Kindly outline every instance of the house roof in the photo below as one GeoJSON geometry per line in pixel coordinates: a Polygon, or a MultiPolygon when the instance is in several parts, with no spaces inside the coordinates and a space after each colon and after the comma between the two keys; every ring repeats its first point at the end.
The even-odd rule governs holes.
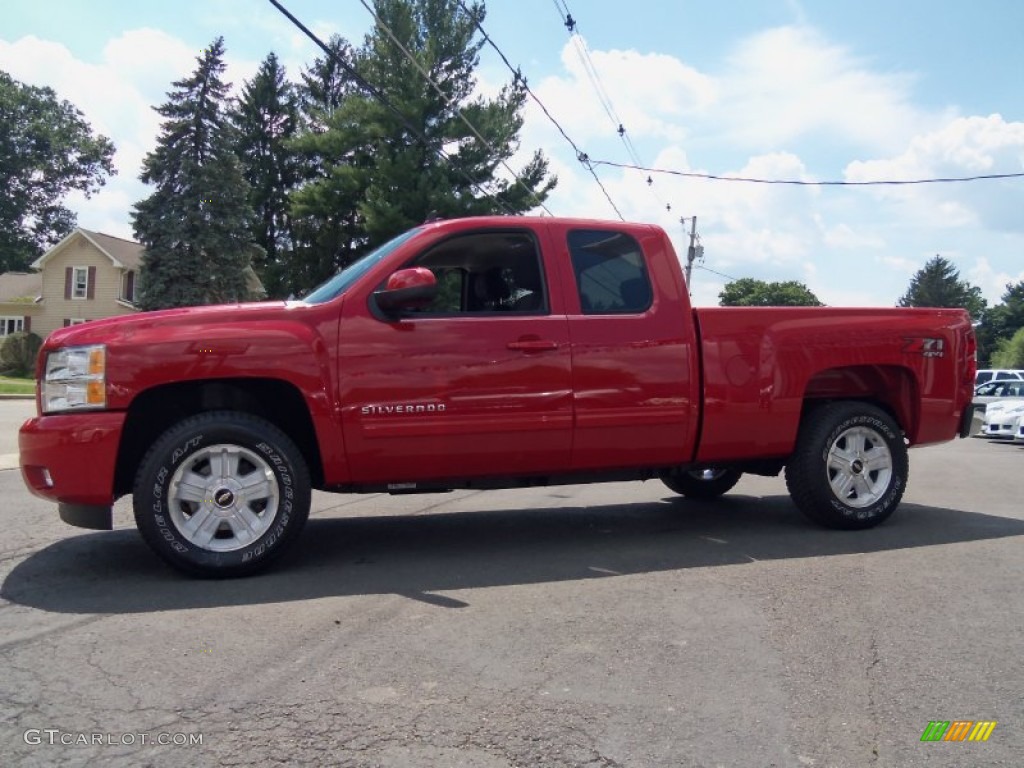
{"type": "MultiPolygon", "coordinates": [[[[80,228],[75,230],[31,264],[32,269],[42,270],[49,258],[60,251],[76,238],[83,237],[109,258],[114,266],[136,271],[140,270],[144,246],[136,242],[80,228]]],[[[266,291],[259,277],[250,265],[245,271],[247,288],[256,296],[265,297],[266,291]]]]}
{"type": "Polygon", "coordinates": [[[41,296],[42,284],[42,273],[32,273],[10,272],[8,273],[0,274],[0,302],[35,301],[41,296]]]}
{"type": "Polygon", "coordinates": [[[114,266],[132,270],[140,269],[143,246],[136,242],[80,228],[76,229],[45,253],[32,264],[32,268],[41,270],[49,258],[64,249],[66,245],[79,237],[83,237],[109,258],[114,266]]]}
{"type": "Polygon", "coordinates": [[[144,249],[142,245],[134,241],[119,238],[104,234],[83,229],[82,232],[99,247],[115,260],[128,269],[135,270],[140,269],[142,253],[144,249]]]}

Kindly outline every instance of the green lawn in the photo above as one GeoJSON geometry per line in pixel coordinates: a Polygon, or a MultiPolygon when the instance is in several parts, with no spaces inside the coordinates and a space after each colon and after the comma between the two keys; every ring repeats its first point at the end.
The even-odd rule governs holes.
{"type": "Polygon", "coordinates": [[[0,376],[0,394],[22,394],[31,395],[35,393],[35,383],[33,379],[29,378],[13,378],[0,376]]]}

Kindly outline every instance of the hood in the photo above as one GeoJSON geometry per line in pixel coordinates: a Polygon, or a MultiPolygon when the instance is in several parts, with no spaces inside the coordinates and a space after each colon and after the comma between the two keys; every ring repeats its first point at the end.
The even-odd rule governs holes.
{"type": "Polygon", "coordinates": [[[202,326],[209,327],[224,323],[248,322],[282,318],[289,313],[310,307],[301,301],[265,301],[257,302],[179,308],[142,312],[97,320],[56,330],[46,338],[46,347],[73,346],[107,342],[129,337],[135,333],[157,327],[165,328],[202,326]]]}

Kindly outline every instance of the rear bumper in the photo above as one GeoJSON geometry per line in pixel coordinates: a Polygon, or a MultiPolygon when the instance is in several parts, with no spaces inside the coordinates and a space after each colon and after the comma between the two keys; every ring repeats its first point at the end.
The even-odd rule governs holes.
{"type": "Polygon", "coordinates": [[[113,502],[113,487],[118,450],[125,412],[89,412],[85,413],[50,415],[32,418],[24,423],[19,432],[20,463],[22,475],[28,489],[34,494],[62,505],[61,517],[72,524],[83,525],[75,520],[96,519],[97,511],[87,512],[89,508],[109,508],[113,502]]]}

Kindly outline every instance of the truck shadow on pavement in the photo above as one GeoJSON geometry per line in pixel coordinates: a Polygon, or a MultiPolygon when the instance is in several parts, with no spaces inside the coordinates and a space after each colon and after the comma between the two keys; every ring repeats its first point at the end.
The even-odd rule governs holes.
{"type": "Polygon", "coordinates": [[[48,546],[16,565],[0,587],[0,596],[11,602],[57,613],[143,613],[167,610],[260,604],[338,596],[397,594],[445,608],[465,608],[467,595],[436,594],[487,587],[583,580],[701,567],[740,565],[751,562],[868,553],[1024,536],[1024,521],[970,512],[904,503],[891,520],[877,529],[855,532],[824,530],[802,520],[787,496],[757,497],[734,495],[709,503],[672,499],[600,506],[458,512],[349,518],[312,518],[296,547],[268,573],[243,579],[202,581],[181,576],[161,564],[133,529],[77,535],[48,546]]]}

